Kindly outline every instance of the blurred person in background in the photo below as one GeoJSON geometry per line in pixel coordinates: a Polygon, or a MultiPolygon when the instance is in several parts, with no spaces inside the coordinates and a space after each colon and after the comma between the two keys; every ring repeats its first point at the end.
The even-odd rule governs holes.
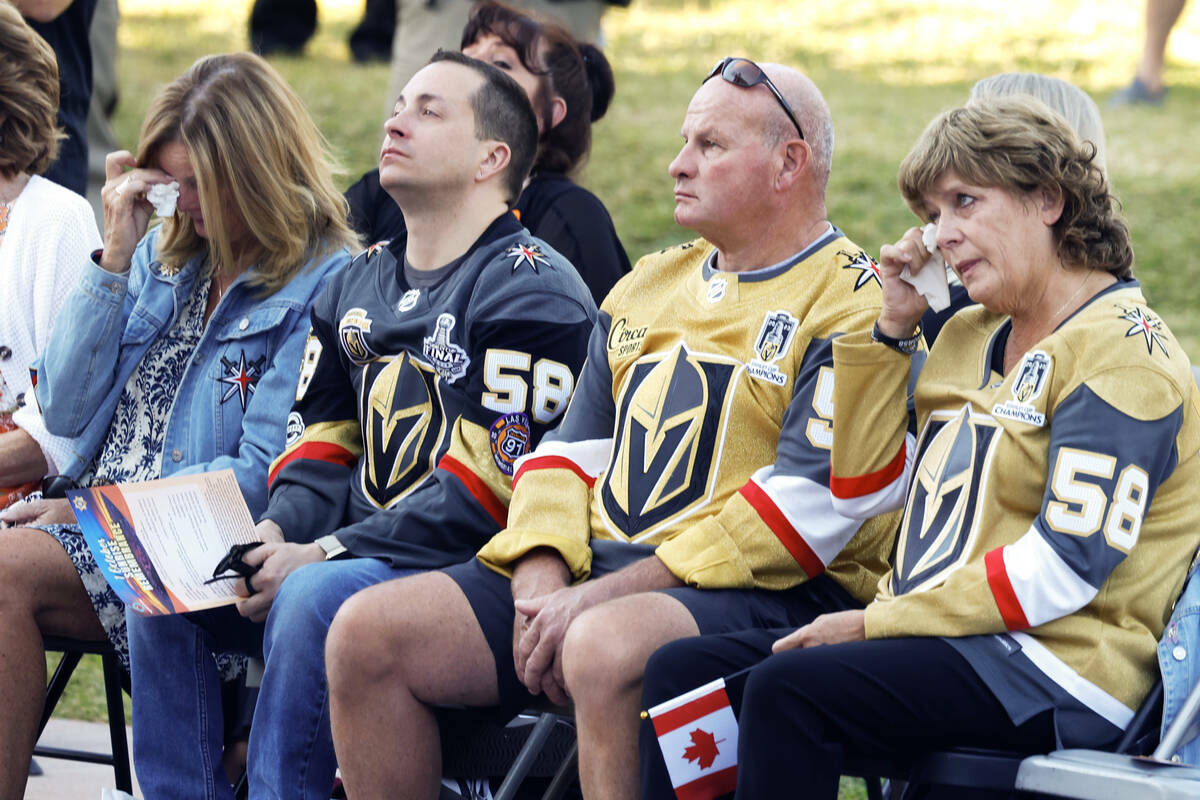
{"type": "Polygon", "coordinates": [[[89,31],[98,0],[13,0],[14,4],[35,30],[50,44],[57,58],[60,85],[58,123],[68,136],[60,145],[57,158],[45,173],[45,177],[81,195],[85,195],[87,182],[87,144],[86,123],[92,91],[92,65],[89,31]]]}
{"type": "MultiPolygon", "coordinates": [[[[253,515],[265,508],[268,465],[284,446],[286,417],[297,384],[308,326],[308,308],[329,278],[347,263],[356,239],[345,223],[345,203],[332,184],[332,167],[317,130],[298,97],[269,65],[251,53],[204,57],[158,95],[146,115],[137,156],[123,151],[110,154],[105,190],[106,246],[85,260],[79,284],[70,295],[38,366],[37,396],[50,432],[75,438],[73,448],[42,497],[9,507],[0,518],[12,527],[0,533],[0,695],[6,715],[0,730],[0,797],[20,798],[33,746],[46,682],[42,635],[110,641],[128,664],[125,610],[92,557],[63,494],[70,486],[133,482],[231,468],[253,515]],[[146,233],[153,208],[144,196],[150,187],[175,181],[179,186],[178,208],[160,225],[146,233]]],[[[135,733],[134,748],[178,744],[140,740],[135,733]]],[[[150,653],[148,669],[162,669],[150,653]]]]}
{"type": "Polygon", "coordinates": [[[0,509],[33,491],[42,477],[71,459],[72,441],[48,434],[32,397],[30,367],[47,344],[53,326],[66,299],[81,274],[88,254],[102,243],[90,208],[81,197],[40,175],[54,162],[63,132],[55,125],[60,85],[54,53],[48,44],[28,25],[14,7],[0,1],[0,297],[4,298],[0,325],[0,509]]]}
{"type": "Polygon", "coordinates": [[[1167,91],[1163,77],[1166,47],[1172,30],[1178,21],[1186,4],[1186,0],[1146,0],[1143,47],[1140,62],[1132,82],[1110,98],[1109,105],[1115,107],[1136,104],[1159,105],[1164,101],[1167,91]]]}
{"type": "MultiPolygon", "coordinates": [[[[528,94],[538,120],[539,146],[536,162],[515,207],[521,223],[536,236],[544,240],[576,267],[598,306],[614,283],[631,268],[606,208],[596,196],[570,179],[590,153],[592,123],[603,116],[614,94],[613,73],[603,53],[592,45],[576,41],[558,25],[541,21],[522,10],[491,1],[478,5],[461,34],[461,51],[509,73],[528,94]]],[[[400,240],[405,236],[405,220],[398,206],[379,184],[379,169],[371,171],[347,191],[353,225],[366,241],[400,240]]]]}

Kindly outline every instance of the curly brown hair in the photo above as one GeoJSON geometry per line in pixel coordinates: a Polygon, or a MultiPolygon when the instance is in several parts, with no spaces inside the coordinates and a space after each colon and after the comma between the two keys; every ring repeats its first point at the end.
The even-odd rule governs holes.
{"type": "Polygon", "coordinates": [[[0,175],[10,178],[23,173],[41,174],[52,164],[57,154],[58,142],[66,136],[57,126],[56,115],[59,102],[59,76],[55,54],[47,42],[30,27],[15,8],[7,2],[0,2],[0,175]]]}
{"type": "Polygon", "coordinates": [[[947,111],[933,119],[899,167],[898,186],[913,213],[928,221],[924,198],[946,173],[952,172],[967,183],[985,187],[998,187],[1022,196],[1043,188],[1063,198],[1063,213],[1053,227],[1058,256],[1063,264],[1105,271],[1121,279],[1132,276],[1133,254],[1128,227],[1119,214],[1117,199],[1110,194],[1104,171],[1096,164],[1096,147],[1081,140],[1063,117],[1033,97],[1013,96],[974,100],[967,106],[947,111]]]}

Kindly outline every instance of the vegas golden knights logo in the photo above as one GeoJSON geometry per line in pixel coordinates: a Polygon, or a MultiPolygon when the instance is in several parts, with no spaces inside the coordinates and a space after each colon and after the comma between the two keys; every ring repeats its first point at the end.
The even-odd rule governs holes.
{"type": "Polygon", "coordinates": [[[391,506],[423,481],[434,469],[445,430],[444,416],[438,393],[437,376],[430,367],[409,358],[406,352],[397,357],[368,364],[364,372],[360,414],[363,424],[364,458],[362,472],[362,487],[367,498],[381,509],[391,506]]]}
{"type": "Polygon", "coordinates": [[[939,584],[962,563],[976,532],[980,498],[985,490],[992,456],[1002,431],[990,416],[972,414],[967,405],[956,415],[936,411],[928,421],[917,449],[917,465],[901,535],[898,540],[892,588],[895,594],[919,591],[939,584]]]}
{"type": "Polygon", "coordinates": [[[348,356],[355,364],[362,365],[379,357],[366,343],[366,335],[371,331],[372,321],[368,316],[366,310],[361,308],[351,308],[343,316],[339,324],[339,336],[343,347],[348,356]]]}
{"type": "Polygon", "coordinates": [[[640,361],[631,368],[630,376],[619,399],[618,444],[601,489],[602,512],[616,528],[630,538],[646,537],[708,499],[718,456],[735,366],[733,360],[691,353],[682,345],[665,356],[640,361]]]}

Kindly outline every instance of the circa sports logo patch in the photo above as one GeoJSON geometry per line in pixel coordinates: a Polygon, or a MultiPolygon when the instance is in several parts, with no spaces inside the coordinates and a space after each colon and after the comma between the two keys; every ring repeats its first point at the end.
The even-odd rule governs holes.
{"type": "Polygon", "coordinates": [[[1161,320],[1147,313],[1142,309],[1137,307],[1131,308],[1118,305],[1117,309],[1123,312],[1119,318],[1132,324],[1125,334],[1126,337],[1143,336],[1147,349],[1148,354],[1152,354],[1156,343],[1164,356],[1169,357],[1164,340],[1161,335],[1163,328],[1161,320]]]}
{"type": "Polygon", "coordinates": [[[373,323],[365,309],[356,307],[348,310],[343,316],[339,324],[339,336],[344,350],[351,361],[360,366],[378,358],[378,354],[369,347],[366,340],[366,335],[370,333],[373,323]]]}
{"type": "Polygon", "coordinates": [[[531,431],[529,419],[523,412],[505,414],[494,421],[489,430],[489,440],[493,458],[500,471],[509,476],[513,475],[517,459],[529,452],[531,437],[531,431]]]}
{"type": "Polygon", "coordinates": [[[456,319],[451,313],[443,313],[437,317],[434,334],[423,339],[423,352],[439,375],[448,382],[452,383],[465,375],[470,359],[462,347],[450,341],[450,333],[456,324],[456,319]]]}
{"type": "Polygon", "coordinates": [[[257,383],[261,379],[266,361],[266,356],[262,355],[256,359],[247,362],[245,351],[241,349],[239,358],[237,362],[221,357],[222,375],[217,378],[218,383],[227,385],[219,403],[223,404],[234,396],[239,398],[241,410],[245,412],[249,398],[255,392],[257,383]]]}
{"type": "Polygon", "coordinates": [[[771,382],[779,386],[785,386],[788,377],[772,363],[785,356],[799,325],[798,318],[782,310],[767,313],[756,339],[754,350],[757,357],[747,365],[747,373],[752,377],[771,382]]]}
{"type": "Polygon", "coordinates": [[[878,264],[864,250],[853,253],[842,250],[836,254],[845,257],[848,262],[841,267],[845,269],[852,269],[859,270],[859,274],[855,279],[854,291],[858,290],[873,280],[882,288],[881,273],[878,264]]]}
{"type": "Polygon", "coordinates": [[[504,257],[513,257],[512,270],[513,274],[524,264],[528,264],[534,273],[538,273],[538,263],[548,265],[550,263],[538,245],[531,243],[513,245],[504,252],[504,257]]]}
{"type": "Polygon", "coordinates": [[[1034,350],[1026,353],[1015,371],[1015,376],[1010,389],[1013,399],[995,405],[991,411],[994,416],[1000,417],[1041,427],[1045,424],[1045,415],[1036,409],[1034,403],[1042,394],[1048,382],[1052,364],[1051,357],[1044,351],[1034,350]]]}

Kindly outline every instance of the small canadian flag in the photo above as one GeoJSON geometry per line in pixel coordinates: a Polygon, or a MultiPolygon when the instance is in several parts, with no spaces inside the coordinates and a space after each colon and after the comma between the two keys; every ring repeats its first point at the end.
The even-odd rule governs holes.
{"type": "Polygon", "coordinates": [[[724,678],[717,680],[651,708],[647,712],[653,725],[676,796],[681,800],[710,800],[735,791],[737,776],[737,748],[738,726],[726,691],[724,678]]]}

